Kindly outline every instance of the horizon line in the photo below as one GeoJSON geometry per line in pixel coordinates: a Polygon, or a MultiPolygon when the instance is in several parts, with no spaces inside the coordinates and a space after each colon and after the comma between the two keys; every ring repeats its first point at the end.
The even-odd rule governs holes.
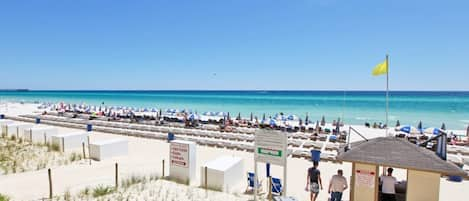
{"type": "MultiPolygon", "coordinates": [[[[138,92],[162,92],[166,91],[183,92],[195,92],[199,91],[218,92],[348,92],[346,91],[355,92],[386,92],[386,90],[378,90],[356,89],[349,89],[345,90],[335,89],[312,89],[310,90],[300,89],[242,89],[0,89],[0,92],[58,92],[62,91],[69,92],[74,92],[87,91],[94,92],[132,92],[130,91],[138,92]]],[[[400,90],[389,90],[389,92],[469,92],[469,90],[416,90],[414,89],[404,90],[398,89],[400,90]]]]}

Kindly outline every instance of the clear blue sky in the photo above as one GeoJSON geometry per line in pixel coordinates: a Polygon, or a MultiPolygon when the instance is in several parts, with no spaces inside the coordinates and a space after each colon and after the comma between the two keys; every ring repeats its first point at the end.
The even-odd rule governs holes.
{"type": "Polygon", "coordinates": [[[59,89],[291,89],[379,90],[385,88],[385,77],[371,77],[372,67],[382,61],[386,53],[390,53],[390,85],[392,90],[469,90],[469,1],[403,0],[245,0],[180,0],[148,1],[60,0],[26,1],[17,0],[0,2],[0,88],[59,89]]]}

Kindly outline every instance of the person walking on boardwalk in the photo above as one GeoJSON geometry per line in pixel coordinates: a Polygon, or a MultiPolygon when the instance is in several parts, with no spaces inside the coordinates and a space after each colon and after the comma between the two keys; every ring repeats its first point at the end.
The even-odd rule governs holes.
{"type": "Polygon", "coordinates": [[[316,201],[320,188],[321,190],[323,189],[322,182],[320,175],[320,172],[318,168],[318,162],[316,161],[313,162],[313,167],[309,168],[308,171],[307,181],[306,190],[308,190],[310,193],[310,200],[312,201],[316,201]]]}
{"type": "Polygon", "coordinates": [[[330,201],[341,201],[343,192],[345,190],[348,188],[347,180],[346,179],[343,175],[343,172],[340,168],[337,172],[337,175],[335,175],[331,178],[328,189],[328,193],[332,196],[331,197],[330,201]]]}

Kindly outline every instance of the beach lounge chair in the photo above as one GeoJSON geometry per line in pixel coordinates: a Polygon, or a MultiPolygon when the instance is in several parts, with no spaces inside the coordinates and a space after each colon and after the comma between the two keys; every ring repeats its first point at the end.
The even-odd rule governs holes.
{"type": "MultiPolygon", "coordinates": [[[[247,175],[248,176],[247,179],[248,185],[246,191],[247,192],[254,192],[255,174],[251,172],[248,172],[247,175]]],[[[257,187],[258,191],[257,193],[261,192],[262,190],[262,179],[261,181],[257,180],[257,187]]]]}
{"type": "Polygon", "coordinates": [[[282,193],[282,189],[283,191],[282,187],[281,180],[277,178],[273,178],[272,176],[271,182],[272,194],[281,195],[282,193]]]}

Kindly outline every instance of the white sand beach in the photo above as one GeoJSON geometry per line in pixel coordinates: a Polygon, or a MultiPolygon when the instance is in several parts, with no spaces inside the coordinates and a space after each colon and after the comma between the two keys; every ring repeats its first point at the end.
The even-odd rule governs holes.
{"type": "MultiPolygon", "coordinates": [[[[89,138],[91,142],[103,139],[121,138],[129,140],[128,155],[100,161],[93,161],[83,160],[78,163],[52,167],[53,194],[62,194],[67,191],[76,194],[86,188],[101,185],[114,185],[114,171],[115,163],[119,163],[119,178],[126,178],[136,175],[162,175],[162,160],[169,160],[169,145],[166,141],[136,137],[126,136],[100,132],[92,132],[89,138]]],[[[48,197],[49,191],[47,173],[47,169],[36,170],[13,174],[0,175],[0,193],[8,196],[14,200],[35,200],[48,197]]],[[[246,182],[239,186],[232,195],[224,193],[210,194],[208,198],[203,198],[202,189],[193,190],[196,186],[190,187],[163,180],[150,183],[148,188],[157,189],[153,192],[166,192],[164,197],[153,196],[149,191],[138,196],[134,196],[132,200],[198,200],[202,199],[209,200],[247,200],[252,199],[252,195],[243,195],[246,187],[246,182]],[[195,192],[193,197],[179,195],[184,192],[195,192]]],[[[309,193],[305,191],[307,170],[313,163],[301,158],[288,157],[287,162],[288,185],[287,195],[292,196],[302,201],[309,200],[309,193]]],[[[254,172],[253,153],[222,148],[203,146],[196,146],[196,176],[200,182],[200,167],[206,162],[222,156],[234,156],[243,158],[244,166],[244,172],[254,172]]],[[[442,176],[440,184],[440,201],[465,201],[469,195],[469,181],[465,180],[459,183],[449,181],[442,176]]],[[[321,162],[319,167],[323,181],[324,190],[319,193],[319,200],[328,200],[327,189],[330,179],[339,168],[344,170],[344,176],[350,180],[351,170],[351,163],[345,163],[321,162]]],[[[24,114],[34,114],[37,105],[29,104],[9,103],[7,111],[0,111],[8,115],[13,116],[24,114]]],[[[368,138],[380,137],[385,135],[385,130],[368,128],[358,125],[352,126],[368,138]]],[[[272,165],[271,175],[282,179],[283,175],[282,168],[272,165]]],[[[265,165],[258,165],[260,177],[266,187],[265,170],[265,165]]],[[[405,171],[397,169],[394,175],[400,180],[406,180],[405,171]]],[[[59,127],[59,133],[66,133],[80,130],[71,128],[59,127]]],[[[357,141],[362,139],[357,135],[352,135],[351,142],[357,141]]],[[[349,190],[345,190],[343,200],[349,200],[349,190]]],[[[138,188],[131,188],[138,195],[138,188]]],[[[246,174],[238,176],[246,180],[246,174]]],[[[165,174],[170,170],[166,165],[165,174]]]]}

